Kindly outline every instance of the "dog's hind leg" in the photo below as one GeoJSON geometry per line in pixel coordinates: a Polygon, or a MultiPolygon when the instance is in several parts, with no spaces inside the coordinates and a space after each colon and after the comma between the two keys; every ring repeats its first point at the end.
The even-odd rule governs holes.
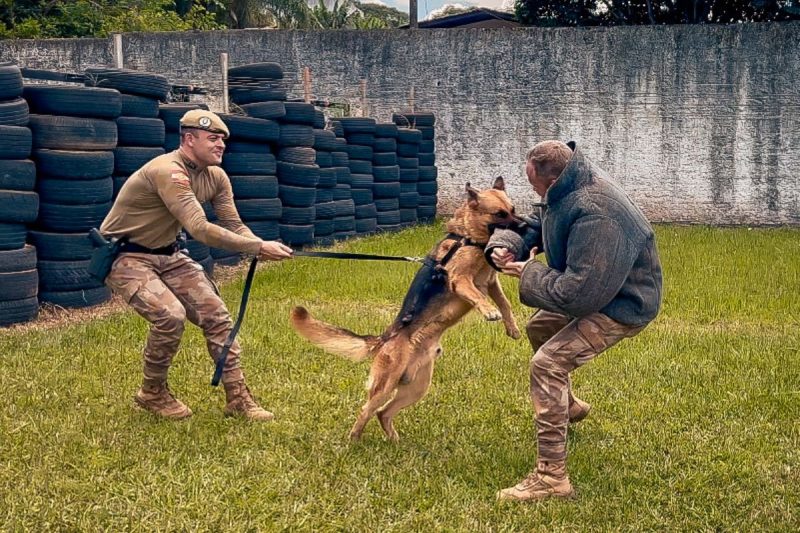
{"type": "Polygon", "coordinates": [[[385,388],[372,394],[372,392],[367,402],[363,405],[355,423],[352,428],[349,435],[352,440],[359,440],[367,423],[375,414],[377,410],[391,399],[394,392],[394,388],[385,388]]]}
{"type": "Polygon", "coordinates": [[[433,366],[434,361],[431,359],[418,369],[412,381],[407,384],[400,385],[394,398],[390,401],[377,412],[377,416],[380,423],[389,440],[396,442],[399,440],[399,436],[393,426],[393,417],[402,409],[415,403],[425,396],[430,386],[432,380],[433,366]]]}

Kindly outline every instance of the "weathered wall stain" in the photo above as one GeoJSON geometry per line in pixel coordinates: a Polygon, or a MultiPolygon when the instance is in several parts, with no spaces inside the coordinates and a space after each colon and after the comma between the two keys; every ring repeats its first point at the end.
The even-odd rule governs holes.
{"type": "MultiPolygon", "coordinates": [[[[209,104],[219,110],[221,91],[220,52],[229,52],[231,65],[273,60],[284,65],[291,96],[302,96],[302,67],[312,68],[315,96],[359,105],[359,79],[367,79],[369,114],[385,122],[393,111],[406,109],[410,87],[415,87],[417,108],[437,113],[437,164],[440,169],[440,211],[449,212],[462,200],[464,181],[484,186],[496,175],[506,175],[511,195],[523,210],[534,200],[523,174],[523,156],[533,143],[548,138],[574,139],[617,179],[653,220],[729,224],[800,224],[800,83],[800,23],[563,29],[470,29],[410,31],[238,31],[123,35],[125,67],[163,73],[176,83],[201,85],[210,89],[209,104]]],[[[112,64],[111,39],[0,41],[2,56],[25,66],[77,72],[89,66],[112,64]]]]}

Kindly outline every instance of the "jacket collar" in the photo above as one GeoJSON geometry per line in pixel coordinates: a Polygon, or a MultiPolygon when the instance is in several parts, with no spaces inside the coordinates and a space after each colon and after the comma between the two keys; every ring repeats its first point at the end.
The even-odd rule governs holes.
{"type": "Polygon", "coordinates": [[[590,161],[583,154],[578,148],[576,141],[571,141],[566,144],[572,149],[573,154],[566,166],[555,182],[548,190],[543,201],[547,205],[553,205],[572,192],[592,182],[593,178],[590,161]]]}

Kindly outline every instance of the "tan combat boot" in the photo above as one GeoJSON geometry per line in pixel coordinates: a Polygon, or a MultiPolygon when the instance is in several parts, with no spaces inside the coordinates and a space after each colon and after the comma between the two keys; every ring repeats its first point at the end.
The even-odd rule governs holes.
{"type": "Polygon", "coordinates": [[[167,384],[163,383],[154,384],[150,383],[144,383],[134,396],[134,400],[137,405],[143,409],[165,418],[177,420],[187,418],[192,415],[192,411],[184,404],[172,395],[167,384]]]}
{"type": "Polygon", "coordinates": [[[569,423],[575,423],[580,421],[587,417],[591,409],[591,404],[583,401],[578,398],[573,396],[570,403],[568,412],[569,416],[569,423]]]}
{"type": "Polygon", "coordinates": [[[513,487],[503,489],[496,494],[499,501],[539,501],[550,497],[565,498],[574,498],[575,492],[568,477],[564,463],[553,463],[539,462],[535,471],[513,487]]]}
{"type": "Polygon", "coordinates": [[[274,414],[260,407],[253,398],[244,380],[241,380],[230,383],[223,383],[225,390],[227,403],[224,409],[225,416],[240,416],[250,420],[269,421],[273,419],[274,414]]]}

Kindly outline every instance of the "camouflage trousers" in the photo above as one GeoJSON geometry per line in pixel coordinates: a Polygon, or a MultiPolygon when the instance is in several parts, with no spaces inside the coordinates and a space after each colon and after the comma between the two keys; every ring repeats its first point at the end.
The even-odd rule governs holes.
{"type": "MultiPolygon", "coordinates": [[[[186,319],[203,330],[209,354],[216,362],[233,325],[230,315],[215,286],[198,263],[182,253],[176,253],[169,256],[139,253],[124,253],[117,258],[106,281],[107,285],[124,299],[134,310],[151,324],[148,338],[144,350],[144,379],[146,384],[158,385],[166,382],[169,367],[178,350],[184,329],[186,319]]],[[[223,382],[232,382],[244,379],[239,365],[240,345],[234,341],[229,352],[223,374],[223,382]]]]}
{"type": "Polygon", "coordinates": [[[564,315],[539,309],[529,321],[526,327],[527,334],[534,351],[530,372],[530,393],[534,406],[538,448],[538,461],[559,463],[566,460],[566,440],[569,417],[568,410],[573,401],[569,373],[592,359],[624,338],[636,336],[645,326],[628,326],[615,321],[604,314],[596,313],[577,319],[564,315]]]}

